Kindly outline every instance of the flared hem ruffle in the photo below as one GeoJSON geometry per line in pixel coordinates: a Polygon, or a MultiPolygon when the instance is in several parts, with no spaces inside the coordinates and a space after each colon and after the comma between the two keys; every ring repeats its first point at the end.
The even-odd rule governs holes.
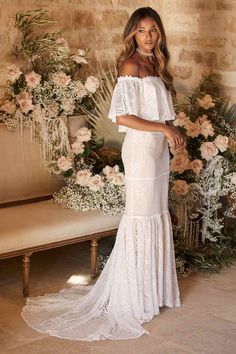
{"type": "Polygon", "coordinates": [[[162,213],[151,216],[129,216],[124,214],[121,219],[114,246],[109,258],[102,272],[94,285],[76,285],[68,289],[64,289],[57,293],[36,297],[28,298],[25,306],[22,311],[22,317],[29,326],[42,333],[47,333],[52,336],[67,339],[87,341],[132,339],[150,333],[141,324],[151,320],[160,313],[159,308],[165,306],[170,308],[181,307],[176,270],[172,229],[169,211],[163,211],[162,213]]]}

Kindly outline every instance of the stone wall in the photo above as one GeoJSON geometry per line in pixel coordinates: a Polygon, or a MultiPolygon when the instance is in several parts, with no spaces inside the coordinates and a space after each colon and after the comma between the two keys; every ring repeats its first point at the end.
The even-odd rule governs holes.
{"type": "Polygon", "coordinates": [[[52,16],[59,20],[58,24],[51,26],[51,30],[63,30],[65,38],[72,49],[90,47],[91,65],[90,70],[96,71],[96,61],[100,60],[104,63],[116,56],[121,46],[121,37],[124,26],[130,14],[138,7],[150,6],[160,13],[166,32],[168,46],[171,56],[170,69],[174,77],[174,83],[180,98],[190,92],[198,83],[203,72],[208,73],[212,71],[222,74],[223,95],[230,97],[232,102],[236,102],[236,0],[163,0],[157,1],[131,0],[20,0],[0,0],[0,37],[1,43],[0,82],[2,86],[5,63],[17,61],[11,56],[9,43],[14,41],[14,31],[10,29],[11,19],[17,11],[24,11],[39,8],[46,8],[52,16]]]}

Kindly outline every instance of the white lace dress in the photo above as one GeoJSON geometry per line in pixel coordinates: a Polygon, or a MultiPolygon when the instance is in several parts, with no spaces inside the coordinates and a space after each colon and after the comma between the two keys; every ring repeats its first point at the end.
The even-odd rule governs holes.
{"type": "MultiPolygon", "coordinates": [[[[113,249],[109,258],[102,272],[94,285],[86,286],[74,286],[69,289],[62,290],[58,293],[32,298],[28,298],[22,312],[23,319],[33,328],[39,331],[54,336],[69,339],[91,341],[109,339],[113,340],[132,339],[150,332],[142,326],[142,323],[149,321],[159,314],[159,308],[163,306],[170,307],[181,307],[175,262],[172,228],[168,207],[169,157],[168,143],[164,135],[159,132],[146,132],[120,126],[119,131],[125,131],[126,135],[122,148],[122,157],[125,169],[126,199],[126,205],[124,214],[121,219],[113,249]]],[[[133,114],[145,119],[160,121],[171,120],[175,118],[171,97],[160,78],[152,76],[142,78],[127,76],[119,77],[113,93],[109,116],[114,122],[117,115],[133,114]]]]}

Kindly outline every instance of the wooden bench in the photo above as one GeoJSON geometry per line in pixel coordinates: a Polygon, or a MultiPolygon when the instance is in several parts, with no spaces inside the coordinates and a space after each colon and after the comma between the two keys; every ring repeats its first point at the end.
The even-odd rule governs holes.
{"type": "MultiPolygon", "coordinates": [[[[39,144],[31,141],[29,131],[25,129],[23,144],[23,152],[21,143],[17,135],[8,131],[4,125],[0,123],[0,145],[2,153],[2,158],[0,170],[0,259],[8,258],[18,256],[22,256],[23,268],[23,292],[24,296],[28,296],[29,290],[30,258],[32,253],[71,244],[91,240],[91,277],[96,276],[96,267],[98,240],[103,237],[115,235],[118,225],[120,221],[121,215],[111,216],[104,215],[99,211],[77,212],[67,209],[65,209],[49,200],[50,196],[62,186],[57,178],[49,176],[41,164],[40,151],[39,144]]],[[[82,125],[79,121],[77,128],[82,125]]]]}

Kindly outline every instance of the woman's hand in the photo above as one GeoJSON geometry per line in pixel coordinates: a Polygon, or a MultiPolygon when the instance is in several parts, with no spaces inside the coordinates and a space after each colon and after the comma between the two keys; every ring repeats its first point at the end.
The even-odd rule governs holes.
{"type": "Polygon", "coordinates": [[[163,131],[164,134],[169,142],[170,146],[173,146],[174,149],[177,150],[181,148],[185,145],[186,142],[184,136],[179,132],[177,128],[173,127],[175,126],[166,125],[166,126],[163,131]]]}

